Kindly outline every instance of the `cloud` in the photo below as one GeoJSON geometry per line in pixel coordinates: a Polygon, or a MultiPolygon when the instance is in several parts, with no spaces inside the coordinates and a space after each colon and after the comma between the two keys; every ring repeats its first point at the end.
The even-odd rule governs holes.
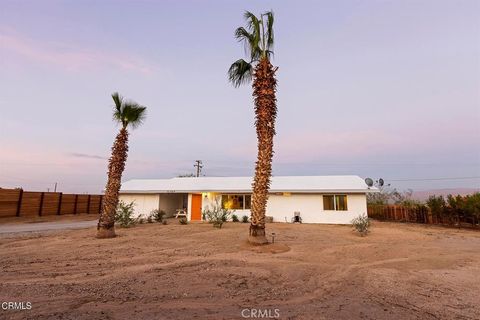
{"type": "Polygon", "coordinates": [[[69,155],[74,157],[81,158],[97,159],[106,160],[109,158],[98,155],[92,155],[80,153],[70,153],[69,155]]]}
{"type": "Polygon", "coordinates": [[[128,57],[128,56],[110,52],[75,47],[64,43],[52,42],[40,42],[19,34],[10,30],[0,29],[0,35],[1,51],[9,51],[35,62],[44,63],[58,66],[70,71],[78,71],[90,67],[103,67],[107,66],[140,73],[147,74],[152,73],[153,68],[137,58],[128,57]]]}

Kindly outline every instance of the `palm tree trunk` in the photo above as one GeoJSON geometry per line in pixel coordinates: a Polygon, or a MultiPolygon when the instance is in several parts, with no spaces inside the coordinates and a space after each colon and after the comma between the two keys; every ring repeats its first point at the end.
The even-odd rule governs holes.
{"type": "Polygon", "coordinates": [[[268,243],[265,233],[265,216],[271,177],[273,150],[273,138],[275,134],[275,121],[277,112],[276,101],[276,86],[275,71],[268,59],[263,58],[255,68],[253,86],[253,95],[255,100],[256,130],[257,134],[258,152],[253,185],[252,203],[251,210],[251,222],[249,236],[249,242],[253,244],[264,244],[268,243]]]}
{"type": "Polygon", "coordinates": [[[116,236],[114,227],[115,215],[119,199],[119,192],[121,185],[121,180],[127,158],[128,148],[128,132],[126,128],[122,128],[116,138],[112,150],[112,154],[109,160],[108,173],[108,179],[102,204],[101,212],[97,228],[97,238],[112,238],[116,236]]]}

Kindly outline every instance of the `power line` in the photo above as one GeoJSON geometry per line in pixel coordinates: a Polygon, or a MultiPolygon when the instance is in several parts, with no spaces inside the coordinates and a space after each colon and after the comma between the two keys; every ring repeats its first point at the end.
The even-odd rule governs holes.
{"type": "Polygon", "coordinates": [[[453,180],[465,180],[480,179],[480,176],[475,176],[471,177],[454,177],[430,178],[420,178],[400,179],[384,179],[386,180],[394,182],[411,181],[434,181],[453,180]]]}

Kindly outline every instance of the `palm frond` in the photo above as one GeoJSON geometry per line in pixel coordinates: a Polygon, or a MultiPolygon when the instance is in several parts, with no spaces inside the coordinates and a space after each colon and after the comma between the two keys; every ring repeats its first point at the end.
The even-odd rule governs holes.
{"type": "Polygon", "coordinates": [[[261,55],[262,50],[261,45],[262,36],[261,27],[261,20],[256,17],[253,13],[247,11],[244,13],[244,17],[247,23],[247,29],[250,30],[251,37],[250,48],[250,54],[251,60],[259,59],[261,55]]]}
{"type": "Polygon", "coordinates": [[[247,27],[253,35],[254,34],[260,36],[260,20],[252,13],[248,11],[245,11],[244,15],[244,19],[245,19],[247,23],[247,27]]]}
{"type": "Polygon", "coordinates": [[[260,38],[255,36],[253,33],[249,33],[245,28],[241,27],[240,27],[235,30],[235,37],[239,42],[243,42],[246,55],[250,56],[251,60],[257,60],[260,56],[261,52],[260,43],[259,44],[260,38]]]}
{"type": "Polygon", "coordinates": [[[113,115],[115,120],[120,121],[121,121],[121,117],[123,101],[123,97],[117,92],[115,92],[112,94],[112,98],[115,104],[114,109],[114,113],[113,115]]]}
{"type": "Polygon", "coordinates": [[[229,69],[228,72],[229,81],[236,87],[238,87],[243,84],[251,81],[252,77],[253,69],[252,65],[243,59],[239,59],[232,64],[229,69]]]}
{"type": "Polygon", "coordinates": [[[125,128],[128,126],[132,127],[134,129],[141,125],[144,121],[146,118],[146,107],[133,102],[128,102],[124,104],[124,105],[122,117],[122,123],[125,128]]]}
{"type": "Polygon", "coordinates": [[[269,50],[273,47],[274,41],[274,30],[273,32],[274,16],[273,11],[269,11],[264,14],[267,18],[267,22],[266,27],[267,27],[266,34],[266,42],[267,46],[266,49],[269,50]]]}
{"type": "Polygon", "coordinates": [[[142,124],[146,117],[146,107],[140,105],[136,103],[131,101],[126,101],[118,92],[112,93],[112,98],[115,104],[114,108],[113,115],[114,120],[121,123],[124,128],[130,125],[133,128],[135,128],[142,124]]]}
{"type": "Polygon", "coordinates": [[[274,16],[272,11],[260,15],[260,19],[256,17],[253,13],[247,11],[243,14],[246,21],[246,28],[240,27],[235,30],[235,37],[239,42],[243,42],[244,46],[245,52],[250,58],[248,62],[242,59],[235,61],[229,68],[228,73],[229,81],[236,87],[251,81],[253,73],[253,64],[257,63],[264,58],[268,58],[273,55],[274,31],[273,33],[274,16]]]}

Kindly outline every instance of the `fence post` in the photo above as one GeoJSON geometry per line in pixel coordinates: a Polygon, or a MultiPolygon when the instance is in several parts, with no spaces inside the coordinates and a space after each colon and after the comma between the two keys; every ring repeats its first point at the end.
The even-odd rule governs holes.
{"type": "Polygon", "coordinates": [[[38,215],[41,216],[42,216],[42,212],[44,199],[44,192],[42,192],[41,195],[39,209],[38,215]]]}
{"type": "Polygon", "coordinates": [[[98,214],[101,214],[103,201],[103,195],[100,195],[99,204],[98,214]]]}
{"type": "Polygon", "coordinates": [[[90,204],[91,196],[89,193],[87,200],[87,207],[86,211],[88,211],[85,213],[89,214],[90,212],[90,204]]]}
{"type": "Polygon", "coordinates": [[[78,194],[75,195],[74,210],[74,214],[77,214],[77,206],[78,198],[78,194]]]}
{"type": "Polygon", "coordinates": [[[59,196],[59,200],[57,208],[57,215],[60,215],[61,213],[61,208],[63,193],[60,193],[59,196]]]}
{"type": "Polygon", "coordinates": [[[17,205],[16,216],[19,217],[20,215],[21,206],[23,197],[23,190],[21,187],[19,194],[18,202],[17,205]]]}

